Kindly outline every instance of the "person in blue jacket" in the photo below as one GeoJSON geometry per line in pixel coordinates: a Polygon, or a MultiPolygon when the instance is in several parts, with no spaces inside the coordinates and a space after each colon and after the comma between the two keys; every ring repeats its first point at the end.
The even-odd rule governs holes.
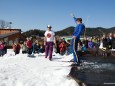
{"type": "Polygon", "coordinates": [[[74,31],[72,37],[72,51],[74,58],[74,62],[78,64],[79,66],[80,62],[80,59],[77,54],[77,49],[78,43],[80,39],[80,35],[81,35],[83,30],[85,29],[85,25],[83,24],[82,23],[82,18],[76,18],[72,13],[72,18],[73,16],[74,20],[77,25],[74,29],[74,31]]]}

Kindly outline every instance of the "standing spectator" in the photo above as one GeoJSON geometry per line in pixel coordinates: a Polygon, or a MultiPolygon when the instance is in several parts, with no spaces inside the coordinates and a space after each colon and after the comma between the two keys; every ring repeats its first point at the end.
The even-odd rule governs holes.
{"type": "Polygon", "coordinates": [[[94,45],[93,41],[92,43],[92,39],[91,37],[88,43],[88,47],[89,49],[93,49],[94,45]]]}
{"type": "Polygon", "coordinates": [[[7,44],[8,43],[4,42],[4,54],[7,54],[7,44]]]}
{"type": "Polygon", "coordinates": [[[22,45],[22,54],[26,54],[27,52],[27,48],[26,43],[25,41],[22,45]]]}
{"type": "Polygon", "coordinates": [[[108,40],[107,38],[108,49],[112,49],[112,33],[110,33],[109,36],[108,40]]]}
{"type": "Polygon", "coordinates": [[[55,33],[50,29],[53,28],[49,25],[47,26],[48,30],[45,32],[44,36],[45,35],[44,41],[45,49],[45,57],[46,59],[49,55],[49,59],[51,62],[52,58],[53,46],[55,42],[55,33]]]}
{"type": "Polygon", "coordinates": [[[96,42],[99,48],[100,45],[100,38],[98,37],[96,38],[96,42]]]}
{"type": "Polygon", "coordinates": [[[115,49],[115,32],[113,35],[112,46],[112,48],[115,49]]]}
{"type": "Polygon", "coordinates": [[[4,54],[4,45],[2,41],[0,41],[0,56],[1,58],[4,54]]]}
{"type": "Polygon", "coordinates": [[[30,39],[31,38],[27,38],[26,44],[27,48],[28,56],[31,56],[32,52],[32,43],[30,39]]]}
{"type": "Polygon", "coordinates": [[[103,46],[101,47],[106,48],[107,48],[107,39],[105,33],[102,38],[102,44],[103,46]]]}

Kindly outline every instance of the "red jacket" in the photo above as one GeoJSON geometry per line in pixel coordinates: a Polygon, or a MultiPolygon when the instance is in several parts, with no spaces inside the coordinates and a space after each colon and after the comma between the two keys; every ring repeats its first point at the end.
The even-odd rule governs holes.
{"type": "Polygon", "coordinates": [[[0,44],[0,49],[4,49],[4,44],[2,44],[4,43],[0,44]]]}
{"type": "Polygon", "coordinates": [[[20,50],[20,45],[18,44],[13,44],[13,46],[12,46],[14,51],[20,50]]]}
{"type": "Polygon", "coordinates": [[[59,49],[60,47],[60,52],[65,52],[66,50],[66,44],[62,42],[61,44],[60,42],[59,49]]]}
{"type": "Polygon", "coordinates": [[[32,48],[32,43],[29,39],[26,43],[27,48],[32,48]]]}

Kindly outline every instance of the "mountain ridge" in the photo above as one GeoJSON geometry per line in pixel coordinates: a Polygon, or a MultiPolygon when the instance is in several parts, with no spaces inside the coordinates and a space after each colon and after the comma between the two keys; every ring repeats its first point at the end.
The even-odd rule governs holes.
{"type": "MultiPolygon", "coordinates": [[[[115,33],[115,27],[108,28],[98,27],[93,28],[89,27],[88,28],[87,26],[86,31],[85,35],[88,36],[102,36],[104,32],[106,34],[112,33],[115,33]]],[[[55,31],[56,36],[71,36],[74,30],[74,26],[69,26],[71,27],[68,27],[59,31],[55,31]]],[[[22,34],[27,37],[34,35],[40,35],[38,36],[43,37],[45,32],[45,30],[35,29],[31,29],[23,33],[22,34]]],[[[84,30],[82,34],[83,36],[85,31],[84,30]]]]}

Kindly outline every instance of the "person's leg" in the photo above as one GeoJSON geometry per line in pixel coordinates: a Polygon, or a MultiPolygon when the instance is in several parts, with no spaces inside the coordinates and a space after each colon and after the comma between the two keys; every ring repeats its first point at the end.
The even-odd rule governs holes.
{"type": "Polygon", "coordinates": [[[22,51],[22,54],[24,54],[24,51],[22,51]]]}
{"type": "Polygon", "coordinates": [[[0,50],[3,52],[1,52],[3,57],[4,53],[4,49],[0,50]]]}
{"type": "Polygon", "coordinates": [[[77,51],[77,43],[76,39],[72,39],[72,51],[74,58],[74,62],[78,62],[78,58],[77,51]]]}
{"type": "Polygon", "coordinates": [[[23,51],[23,54],[26,54],[26,51],[23,51]]]}
{"type": "Polygon", "coordinates": [[[60,52],[60,55],[63,55],[63,52],[60,52]]]}
{"type": "Polygon", "coordinates": [[[28,54],[32,53],[31,52],[29,47],[28,50],[28,54]]]}
{"type": "Polygon", "coordinates": [[[68,48],[65,52],[66,55],[68,55],[68,48]]]}
{"type": "Polygon", "coordinates": [[[22,51],[23,54],[26,54],[26,51],[22,51]]]}
{"type": "Polygon", "coordinates": [[[46,42],[45,49],[45,58],[49,57],[48,56],[49,50],[49,42],[46,42]]]}
{"type": "Polygon", "coordinates": [[[30,48],[28,48],[28,54],[31,55],[32,53],[32,49],[30,48]]]}
{"type": "Polygon", "coordinates": [[[78,60],[77,63],[78,64],[82,63],[81,62],[81,57],[80,59],[81,55],[81,51],[80,50],[80,55],[77,54],[78,51],[77,50],[79,39],[76,39],[76,45],[75,43],[76,48],[76,52],[78,60]]]}
{"type": "Polygon", "coordinates": [[[39,50],[41,49],[37,49],[37,53],[39,54],[39,50]]]}
{"type": "Polygon", "coordinates": [[[32,53],[36,54],[35,53],[35,46],[33,46],[32,49],[32,53]]]}
{"type": "Polygon", "coordinates": [[[50,45],[49,50],[49,60],[52,60],[52,56],[53,48],[53,42],[50,42],[49,47],[50,45]]]}
{"type": "Polygon", "coordinates": [[[27,53],[29,56],[29,48],[27,48],[27,53]]]}
{"type": "Polygon", "coordinates": [[[1,53],[1,49],[0,52],[0,56],[2,56],[1,53]]]}
{"type": "Polygon", "coordinates": [[[30,48],[30,54],[34,53],[32,52],[32,48],[30,48]]]}
{"type": "Polygon", "coordinates": [[[15,56],[17,54],[17,50],[15,50],[15,56]]]}
{"type": "Polygon", "coordinates": [[[7,54],[7,48],[5,48],[5,54],[7,54]]]}
{"type": "Polygon", "coordinates": [[[20,52],[20,50],[18,50],[17,53],[18,55],[20,52]]]}
{"type": "Polygon", "coordinates": [[[5,55],[5,49],[3,49],[2,54],[5,55]]]}

